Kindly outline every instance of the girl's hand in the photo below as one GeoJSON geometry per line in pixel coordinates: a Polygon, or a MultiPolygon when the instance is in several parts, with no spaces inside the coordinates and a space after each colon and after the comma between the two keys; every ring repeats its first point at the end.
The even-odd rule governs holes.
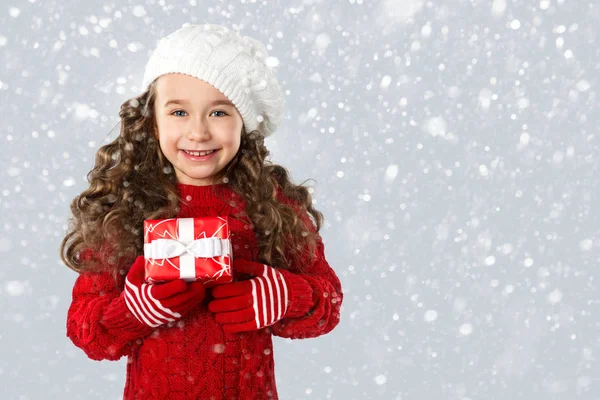
{"type": "Polygon", "coordinates": [[[234,271],[249,274],[255,277],[248,280],[220,285],[212,288],[212,295],[215,300],[209,302],[208,307],[209,311],[215,313],[215,318],[218,323],[223,324],[224,331],[230,333],[257,330],[275,323],[284,317],[288,308],[289,288],[282,274],[272,267],[243,259],[234,259],[232,267],[234,271]]]}
{"type": "Polygon", "coordinates": [[[124,290],[124,298],[129,311],[141,322],[149,326],[154,327],[180,318],[205,298],[205,288],[202,282],[192,282],[188,284],[184,280],[179,279],[165,283],[147,285],[144,280],[145,260],[143,256],[138,256],[131,268],[126,278],[124,290]]]}

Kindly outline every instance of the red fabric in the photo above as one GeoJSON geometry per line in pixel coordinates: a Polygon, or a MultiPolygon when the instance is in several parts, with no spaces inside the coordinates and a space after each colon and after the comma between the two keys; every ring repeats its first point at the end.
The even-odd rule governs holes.
{"type": "MultiPolygon", "coordinates": [[[[206,290],[206,299],[179,320],[153,328],[138,321],[129,311],[121,295],[125,279],[122,275],[116,284],[110,273],[85,273],[78,276],[73,288],[73,296],[67,317],[67,336],[93,360],[117,360],[124,356],[128,357],[124,399],[182,399],[239,399],[243,400],[278,399],[274,373],[272,335],[294,339],[317,337],[331,331],[339,322],[343,293],[338,277],[325,259],[323,242],[319,236],[314,259],[310,265],[304,265],[305,273],[296,273],[293,265],[291,271],[278,269],[290,287],[288,308],[286,317],[265,328],[246,332],[226,333],[206,306],[213,298],[211,289],[206,290]]],[[[194,186],[178,184],[183,199],[178,218],[231,215],[244,211],[244,200],[225,185],[209,186],[194,186]],[[233,208],[222,201],[219,197],[235,201],[233,208]]],[[[258,262],[256,240],[249,218],[230,219],[231,239],[235,258],[241,258],[258,262]]],[[[310,225],[309,216],[303,215],[303,220],[310,225]]]]}

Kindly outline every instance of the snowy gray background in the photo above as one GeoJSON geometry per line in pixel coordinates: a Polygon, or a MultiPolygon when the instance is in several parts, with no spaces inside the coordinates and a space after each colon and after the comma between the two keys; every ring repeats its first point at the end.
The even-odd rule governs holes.
{"type": "Polygon", "coordinates": [[[419,0],[295,0],[264,3],[257,0],[140,2],[0,0],[0,159],[2,228],[0,232],[0,398],[5,399],[119,399],[123,391],[126,359],[115,362],[90,360],[65,337],[65,319],[76,274],[61,264],[57,250],[65,232],[69,202],[87,186],[86,173],[92,168],[96,149],[118,135],[118,110],[122,102],[138,94],[145,64],[158,39],[188,22],[226,24],[269,45],[270,55],[278,59],[277,74],[287,92],[286,118],[278,132],[266,141],[275,161],[288,167],[297,183],[314,177],[315,200],[328,221],[322,231],[328,259],[341,278],[345,294],[341,322],[333,332],[320,338],[294,341],[275,338],[276,372],[280,399],[600,399],[598,264],[600,241],[598,226],[599,121],[598,110],[600,7],[595,0],[444,0],[427,2],[419,0]]]}

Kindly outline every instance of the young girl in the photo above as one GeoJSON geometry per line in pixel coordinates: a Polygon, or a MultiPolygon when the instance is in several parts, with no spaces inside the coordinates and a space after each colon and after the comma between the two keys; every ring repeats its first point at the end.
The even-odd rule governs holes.
{"type": "Polygon", "coordinates": [[[278,399],[274,373],[272,335],[295,339],[315,337],[326,334],[338,324],[343,295],[339,279],[326,260],[320,234],[323,215],[313,208],[308,188],[292,183],[285,168],[268,161],[264,138],[275,131],[283,114],[283,95],[279,83],[266,62],[266,50],[260,42],[217,25],[186,25],[159,41],[144,71],[143,94],[124,103],[121,108],[121,133],[115,141],[99,149],[94,167],[87,176],[91,186],[73,200],[69,232],[60,246],[61,258],[67,266],[78,272],[67,317],[67,336],[93,360],[128,358],[124,399],[278,399]],[[200,282],[174,281],[149,285],[144,280],[143,221],[147,219],[202,217],[229,216],[234,281],[208,289],[200,282]]]}

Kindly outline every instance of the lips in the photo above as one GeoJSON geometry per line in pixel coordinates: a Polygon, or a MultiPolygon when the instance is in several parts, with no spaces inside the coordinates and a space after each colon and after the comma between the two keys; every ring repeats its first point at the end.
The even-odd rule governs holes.
{"type": "Polygon", "coordinates": [[[202,154],[198,153],[192,154],[184,150],[180,150],[184,157],[189,160],[193,162],[200,162],[207,161],[212,159],[217,156],[215,155],[222,149],[219,149],[212,151],[207,154],[202,153],[202,154]],[[194,155],[197,154],[199,155],[194,155]]]}
{"type": "MultiPolygon", "coordinates": [[[[211,155],[221,150],[219,149],[215,149],[211,150],[180,150],[187,154],[194,156],[189,152],[200,153],[210,152],[206,155],[211,155]]],[[[200,155],[200,157],[206,156],[204,155],[200,155]]]]}
{"type": "Polygon", "coordinates": [[[186,149],[182,149],[180,150],[194,152],[198,152],[215,151],[219,149],[214,149],[198,150],[186,149]]]}

